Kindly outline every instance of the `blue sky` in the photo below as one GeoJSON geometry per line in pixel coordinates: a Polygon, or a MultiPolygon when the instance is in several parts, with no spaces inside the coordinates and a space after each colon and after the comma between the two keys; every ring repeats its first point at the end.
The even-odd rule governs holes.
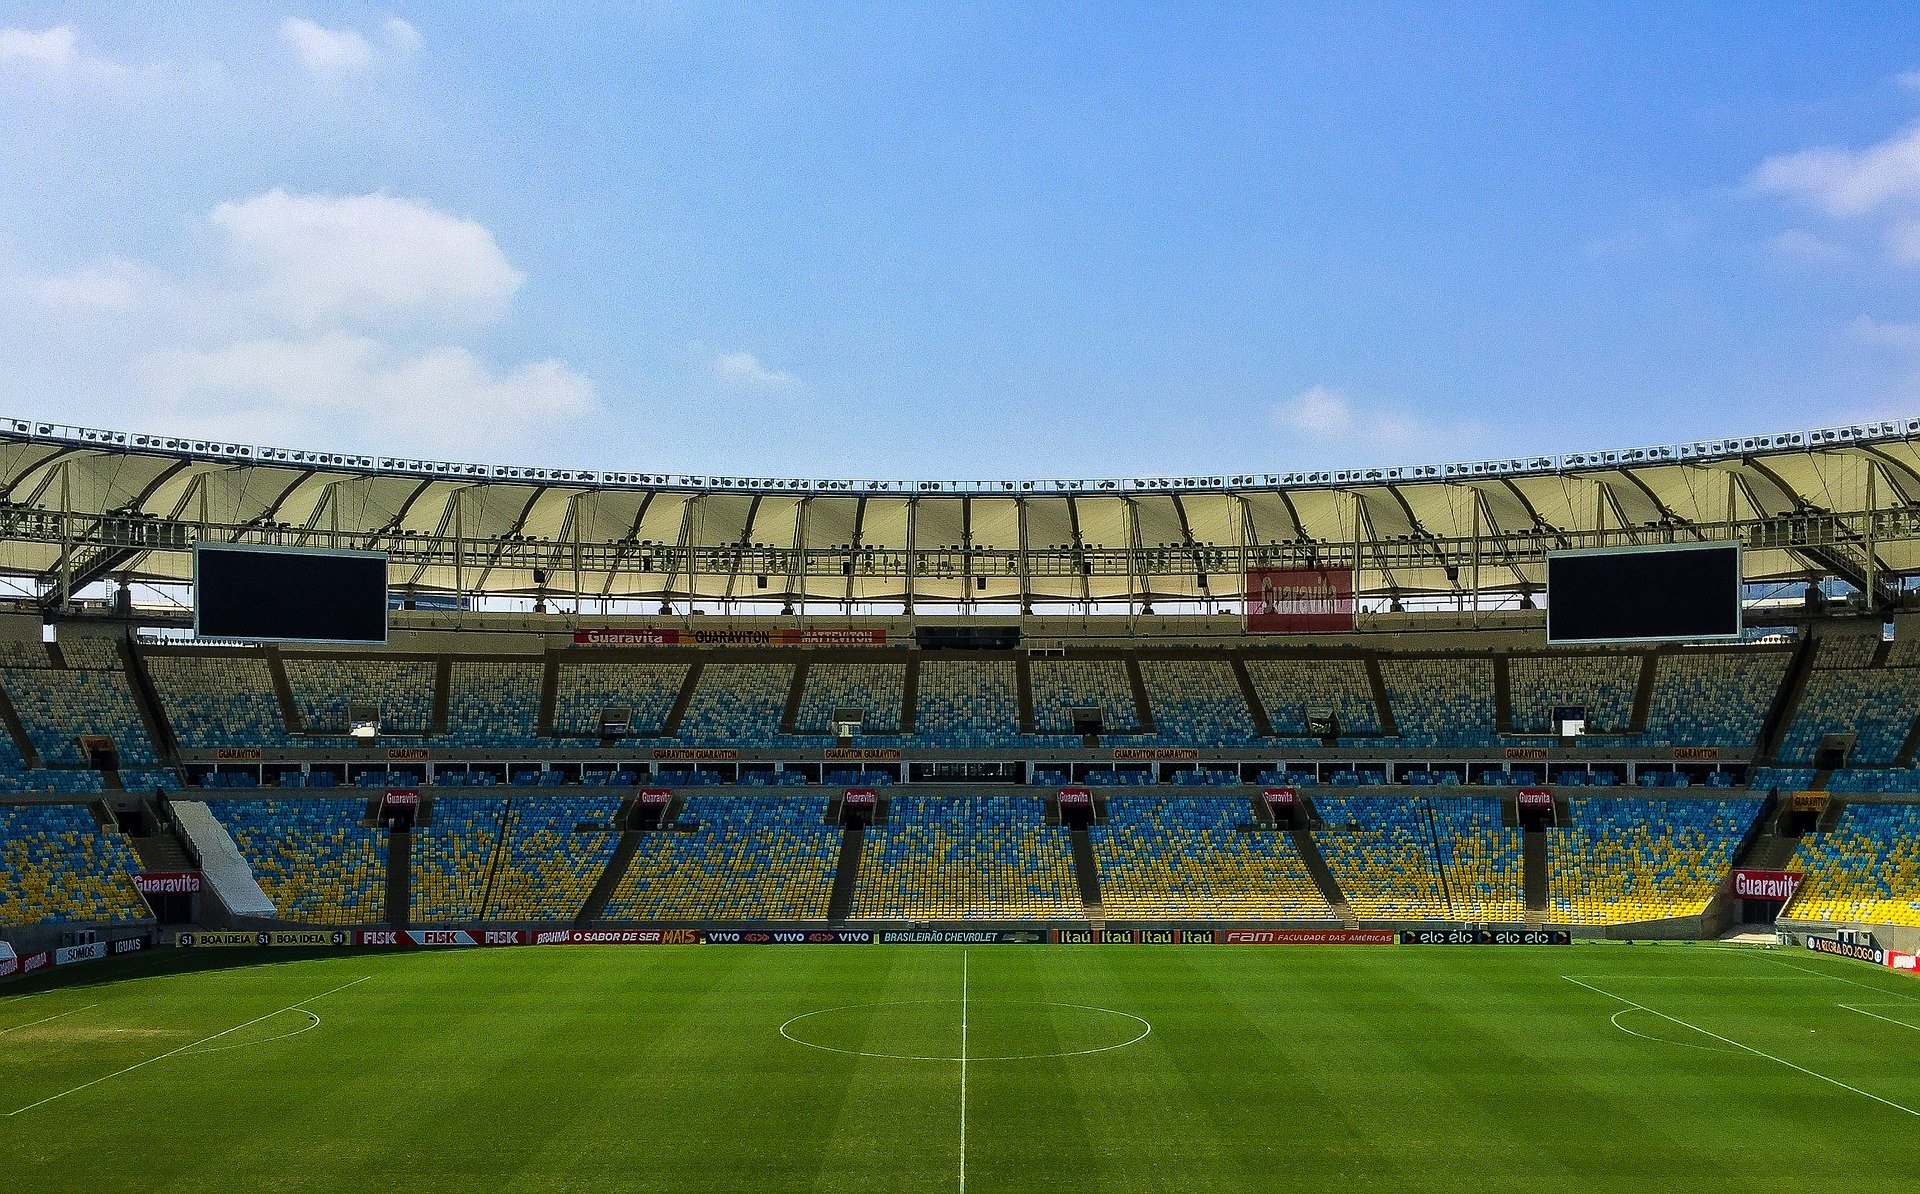
{"type": "Polygon", "coordinates": [[[869,477],[1160,475],[1481,458],[1702,438],[1920,412],[1920,12],[1910,5],[1379,6],[841,5],[431,5],[37,5],[13,5],[0,37],[0,413],[344,450],[640,470],[869,477]]]}

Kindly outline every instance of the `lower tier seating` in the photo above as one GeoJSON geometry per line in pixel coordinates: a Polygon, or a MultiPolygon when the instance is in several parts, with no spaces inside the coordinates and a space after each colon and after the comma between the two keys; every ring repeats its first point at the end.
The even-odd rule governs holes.
{"type": "Polygon", "coordinates": [[[825,823],[825,798],[817,796],[768,796],[744,797],[687,797],[678,821],[696,826],[691,832],[671,831],[644,833],[627,871],[607,906],[603,918],[616,921],[703,920],[824,920],[841,836],[839,827],[825,823]]]}
{"type": "Polygon", "coordinates": [[[1676,799],[1661,801],[1576,796],[1570,801],[1571,825],[1548,831],[1552,921],[1559,923],[1584,924],[1628,923],[1696,915],[1703,911],[1724,878],[1734,853],[1761,806],[1757,799],[1706,800],[1676,799]]]}
{"type": "Polygon", "coordinates": [[[261,887],[283,918],[319,924],[372,924],[383,920],[387,863],[387,833],[363,826],[365,801],[342,799],[278,799],[274,800],[210,800],[207,807],[228,830],[261,887]]]}
{"type": "Polygon", "coordinates": [[[622,800],[616,796],[519,796],[509,801],[504,849],[500,853],[486,913],[493,920],[569,921],[579,914],[612,856],[620,838],[613,828],[622,800]]]}
{"type": "Polygon", "coordinates": [[[1092,838],[1101,877],[1104,912],[1111,918],[1152,919],[1209,918],[1326,920],[1332,912],[1287,833],[1244,833],[1236,827],[1251,818],[1245,799],[1201,796],[1171,797],[1115,794],[1107,798],[1108,822],[1093,827],[1092,838]]]}
{"type": "Polygon", "coordinates": [[[1804,872],[1803,884],[1786,913],[1790,916],[1828,921],[1920,926],[1920,805],[1852,804],[1843,811],[1834,830],[1804,838],[1793,858],[1793,868],[1804,872]]]}
{"type": "Polygon", "coordinates": [[[0,925],[31,925],[53,923],[134,923],[152,916],[144,900],[135,889],[130,876],[141,869],[123,836],[100,828],[83,805],[32,805],[0,807],[0,925]]]}
{"type": "Polygon", "coordinates": [[[853,906],[854,918],[930,920],[1070,918],[1082,915],[1073,876],[1067,830],[1044,825],[1042,800],[1026,797],[944,798],[934,797],[894,797],[887,824],[870,829],[853,906]]]}

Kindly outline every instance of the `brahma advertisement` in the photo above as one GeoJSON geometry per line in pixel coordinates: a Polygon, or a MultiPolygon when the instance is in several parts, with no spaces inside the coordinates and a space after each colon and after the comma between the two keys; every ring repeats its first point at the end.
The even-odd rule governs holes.
{"type": "Polygon", "coordinates": [[[1267,634],[1312,633],[1346,633],[1355,630],[1354,576],[1351,570],[1334,568],[1253,568],[1245,573],[1245,632],[1267,634]]]}

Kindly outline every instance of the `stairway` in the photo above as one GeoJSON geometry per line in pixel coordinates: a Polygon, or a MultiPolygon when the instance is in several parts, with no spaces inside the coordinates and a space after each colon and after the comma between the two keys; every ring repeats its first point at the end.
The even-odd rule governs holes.
{"type": "Polygon", "coordinates": [[[1089,830],[1082,828],[1069,829],[1071,853],[1076,882],[1083,909],[1091,921],[1105,924],[1097,861],[1091,843],[1089,830]]]}
{"type": "Polygon", "coordinates": [[[1524,831],[1523,854],[1523,881],[1525,897],[1525,925],[1530,929],[1544,928],[1548,922],[1550,912],[1547,846],[1547,834],[1544,828],[1524,831]]]}
{"type": "Polygon", "coordinates": [[[844,830],[829,901],[828,917],[831,922],[844,922],[851,914],[858,877],[864,850],[865,829],[861,826],[849,825],[844,830]]]}
{"type": "MultiPolygon", "coordinates": [[[[575,919],[577,925],[589,925],[600,920],[610,899],[621,883],[637,850],[643,831],[628,829],[622,831],[614,852],[575,919]]],[[[619,823],[627,824],[624,814],[619,823]]]]}
{"type": "Polygon", "coordinates": [[[1313,838],[1311,828],[1298,828],[1288,831],[1296,848],[1330,907],[1334,918],[1340,920],[1347,928],[1357,928],[1359,923],[1313,838]]]}
{"type": "Polygon", "coordinates": [[[386,923],[396,929],[405,928],[410,919],[411,903],[411,832],[406,830],[394,830],[389,833],[388,866],[386,900],[386,923]]]}

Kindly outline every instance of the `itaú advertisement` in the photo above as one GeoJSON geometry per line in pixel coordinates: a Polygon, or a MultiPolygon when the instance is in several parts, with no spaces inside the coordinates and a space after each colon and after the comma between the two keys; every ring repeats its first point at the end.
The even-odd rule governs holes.
{"type": "Polygon", "coordinates": [[[1744,869],[1735,869],[1732,873],[1732,892],[1737,898],[1764,902],[1785,903],[1790,902],[1802,881],[1802,873],[1744,869]]]}
{"type": "Polygon", "coordinates": [[[1343,633],[1355,630],[1354,575],[1349,568],[1252,568],[1245,573],[1245,629],[1247,633],[1343,633]]]}

